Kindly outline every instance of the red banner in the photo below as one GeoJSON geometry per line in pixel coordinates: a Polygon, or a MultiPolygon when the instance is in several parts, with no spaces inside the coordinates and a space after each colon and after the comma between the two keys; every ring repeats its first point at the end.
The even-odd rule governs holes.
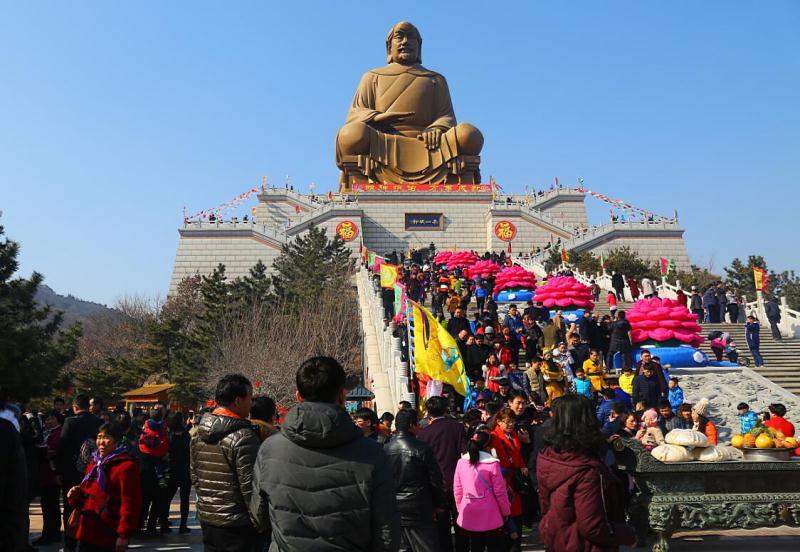
{"type": "Polygon", "coordinates": [[[373,192],[470,192],[491,193],[492,189],[491,185],[476,184],[420,184],[406,183],[400,184],[354,183],[353,186],[354,191],[373,192]]]}

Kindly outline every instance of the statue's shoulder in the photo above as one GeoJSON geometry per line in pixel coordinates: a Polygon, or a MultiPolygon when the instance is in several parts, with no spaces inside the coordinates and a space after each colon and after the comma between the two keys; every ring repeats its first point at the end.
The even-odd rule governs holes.
{"type": "Polygon", "coordinates": [[[385,66],[372,69],[364,75],[395,76],[406,73],[421,77],[429,77],[444,80],[444,77],[440,74],[434,71],[429,70],[421,65],[408,66],[395,63],[392,63],[385,66]]]}

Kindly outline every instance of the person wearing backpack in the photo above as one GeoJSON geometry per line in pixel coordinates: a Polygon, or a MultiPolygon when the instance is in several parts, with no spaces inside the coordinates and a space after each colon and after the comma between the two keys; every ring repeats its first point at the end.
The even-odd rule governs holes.
{"type": "Polygon", "coordinates": [[[158,536],[156,525],[162,519],[161,532],[167,532],[169,528],[165,522],[169,507],[167,492],[170,478],[168,456],[170,444],[169,436],[165,420],[165,412],[163,408],[153,408],[150,412],[150,416],[144,424],[138,445],[141,462],[141,478],[143,499],[142,516],[141,524],[147,536],[158,536]]]}
{"type": "Polygon", "coordinates": [[[506,537],[504,527],[505,521],[511,514],[511,505],[509,501],[506,482],[503,476],[499,460],[491,454],[492,438],[488,430],[479,429],[471,438],[467,445],[467,452],[457,462],[453,485],[456,507],[458,512],[457,525],[469,540],[470,550],[474,551],[485,550],[489,552],[500,552],[504,550],[506,537]]]}

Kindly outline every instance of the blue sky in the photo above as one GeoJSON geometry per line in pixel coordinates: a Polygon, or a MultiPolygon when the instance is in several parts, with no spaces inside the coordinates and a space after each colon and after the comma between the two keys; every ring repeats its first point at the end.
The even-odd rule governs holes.
{"type": "MultiPolygon", "coordinates": [[[[262,174],[279,183],[289,174],[294,185],[305,191],[312,180],[320,192],[338,186],[332,143],[362,72],[385,63],[383,40],[392,23],[405,19],[416,23],[423,35],[423,64],[447,76],[458,118],[480,127],[486,139],[481,167],[507,190],[522,191],[524,184],[546,188],[556,176],[567,185],[581,175],[588,187],[666,215],[678,208],[692,262],[720,270],[735,256],[762,253],[773,269],[799,269],[797,252],[800,161],[800,2],[747,2],[413,2],[397,3],[293,2],[1,2],[0,7],[0,208],[8,236],[22,242],[22,275],[38,269],[56,291],[106,303],[125,293],[163,294],[167,289],[183,206],[193,211],[217,205],[259,183],[262,174]]],[[[608,206],[593,204],[594,223],[607,216],[608,206]]]]}

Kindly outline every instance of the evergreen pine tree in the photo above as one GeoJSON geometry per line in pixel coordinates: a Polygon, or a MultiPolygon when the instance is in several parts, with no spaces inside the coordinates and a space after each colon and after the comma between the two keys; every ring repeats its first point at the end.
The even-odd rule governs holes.
{"type": "Polygon", "coordinates": [[[271,301],[275,298],[272,292],[272,280],[267,274],[267,267],[260,259],[249,271],[248,275],[233,282],[231,291],[235,301],[241,301],[248,305],[271,301]]]}
{"type": "Polygon", "coordinates": [[[789,308],[796,310],[800,310],[800,277],[797,276],[794,271],[784,271],[784,272],[774,275],[773,280],[775,289],[780,291],[780,293],[786,297],[789,308]]]}
{"type": "Polygon", "coordinates": [[[737,295],[745,295],[749,301],[754,300],[756,295],[753,268],[754,266],[767,270],[767,263],[761,255],[750,255],[745,263],[738,258],[734,258],[731,262],[730,266],[725,268],[726,279],[725,280],[727,285],[732,288],[737,295]]]}
{"type": "Polygon", "coordinates": [[[312,225],[306,234],[283,246],[281,254],[274,262],[274,273],[273,282],[277,296],[283,299],[302,302],[317,297],[324,288],[338,289],[346,284],[354,269],[354,261],[349,250],[338,235],[329,240],[325,230],[312,225]]]}
{"type": "Polygon", "coordinates": [[[35,271],[29,279],[12,278],[19,266],[17,259],[19,244],[4,237],[4,228],[0,225],[0,383],[11,398],[26,399],[47,394],[59,380],[62,368],[76,356],[78,339],[81,333],[81,325],[76,323],[65,331],[61,331],[62,315],[58,312],[53,312],[47,307],[38,306],[34,300],[36,292],[43,280],[43,276],[35,271]]]}
{"type": "Polygon", "coordinates": [[[660,273],[655,263],[644,260],[634,251],[627,246],[622,247],[611,250],[605,258],[607,270],[623,274],[627,278],[631,277],[640,280],[645,277],[653,279],[660,279],[660,273]]]}

